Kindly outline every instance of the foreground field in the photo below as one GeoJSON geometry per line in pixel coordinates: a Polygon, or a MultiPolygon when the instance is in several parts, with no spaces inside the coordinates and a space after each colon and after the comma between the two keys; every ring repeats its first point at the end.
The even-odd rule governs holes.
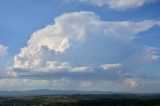
{"type": "Polygon", "coordinates": [[[108,95],[64,95],[46,96],[36,96],[18,97],[0,97],[0,106],[160,106],[160,96],[158,95],[135,95],[127,94],[123,95],[119,94],[112,94],[108,95]]]}

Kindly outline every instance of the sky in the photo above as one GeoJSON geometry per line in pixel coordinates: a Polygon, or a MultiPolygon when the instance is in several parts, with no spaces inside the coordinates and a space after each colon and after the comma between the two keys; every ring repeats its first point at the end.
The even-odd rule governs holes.
{"type": "Polygon", "coordinates": [[[160,16],[159,12],[160,8],[160,0],[0,0],[0,90],[25,90],[40,89],[63,90],[103,91],[124,92],[147,93],[160,93],[160,23],[160,16]]]}

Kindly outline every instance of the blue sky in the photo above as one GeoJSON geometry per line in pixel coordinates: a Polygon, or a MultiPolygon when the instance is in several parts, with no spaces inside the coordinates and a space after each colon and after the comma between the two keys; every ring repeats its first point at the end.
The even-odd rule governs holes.
{"type": "Polygon", "coordinates": [[[36,0],[1,0],[0,3],[0,69],[0,90],[17,90],[40,89],[81,90],[97,90],[121,92],[160,92],[159,88],[160,82],[159,75],[160,61],[160,18],[159,14],[160,4],[159,0],[105,0],[36,0]]]}

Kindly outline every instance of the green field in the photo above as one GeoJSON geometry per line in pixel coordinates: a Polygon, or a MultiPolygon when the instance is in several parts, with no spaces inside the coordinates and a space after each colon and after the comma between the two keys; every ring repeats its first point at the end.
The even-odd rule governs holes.
{"type": "Polygon", "coordinates": [[[15,97],[0,97],[0,106],[160,106],[160,96],[158,95],[139,95],[127,94],[123,95],[119,94],[112,94],[108,95],[64,95],[46,96],[33,96],[15,97]]]}

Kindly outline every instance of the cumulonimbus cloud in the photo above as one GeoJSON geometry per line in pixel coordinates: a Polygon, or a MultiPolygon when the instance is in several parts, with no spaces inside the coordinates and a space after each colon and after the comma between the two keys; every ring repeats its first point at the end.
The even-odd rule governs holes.
{"type": "MultiPolygon", "coordinates": [[[[160,21],[149,20],[137,21],[105,21],[101,20],[99,16],[92,12],[82,11],[78,12],[66,13],[56,18],[53,23],[41,29],[34,32],[29,39],[26,47],[21,48],[20,52],[14,56],[14,62],[13,66],[9,69],[8,74],[9,74],[11,79],[7,80],[3,79],[2,83],[8,81],[12,79],[11,77],[16,78],[28,79],[27,81],[34,79],[38,79],[43,82],[43,81],[48,84],[48,80],[58,80],[66,78],[70,78],[68,81],[74,80],[79,82],[81,86],[86,87],[97,86],[92,82],[101,81],[111,81],[116,82],[116,80],[120,81],[124,81],[124,70],[128,72],[133,70],[127,68],[132,66],[135,67],[142,61],[146,61],[145,57],[150,54],[146,53],[146,48],[142,46],[137,45],[132,38],[141,32],[144,32],[157,25],[158,26],[160,25],[160,21]],[[103,71],[105,70],[113,70],[111,71],[103,71]],[[122,74],[118,72],[121,70],[122,74]],[[137,54],[135,59],[135,54],[137,54]],[[136,52],[140,50],[140,52],[136,52]]],[[[131,87],[136,87],[138,83],[134,82],[131,82],[131,87]]],[[[156,55],[152,52],[150,55],[156,55]]],[[[126,83],[128,84],[128,80],[126,83]]]]}
{"type": "MultiPolygon", "coordinates": [[[[20,52],[14,58],[14,68],[31,70],[34,71],[41,71],[45,72],[54,71],[60,71],[83,72],[93,69],[92,67],[93,65],[99,67],[99,65],[106,64],[107,60],[111,61],[117,55],[123,55],[123,51],[124,45],[132,45],[128,42],[132,42],[130,38],[141,32],[146,31],[156,25],[159,25],[159,21],[150,20],[146,20],[138,22],[129,22],[131,21],[117,22],[103,21],[95,14],[92,12],[81,11],[83,12],[76,12],[64,14],[56,18],[53,24],[47,26],[37,31],[32,34],[30,39],[29,39],[27,47],[22,48],[20,52]],[[114,49],[115,42],[119,44],[117,45],[114,49]],[[113,52],[117,52],[115,48],[120,51],[114,54],[113,52]],[[95,51],[94,47],[98,49],[98,51],[95,51]],[[109,42],[112,46],[108,45],[109,42]]],[[[113,61],[118,61],[121,59],[116,59],[113,61]]]]}

